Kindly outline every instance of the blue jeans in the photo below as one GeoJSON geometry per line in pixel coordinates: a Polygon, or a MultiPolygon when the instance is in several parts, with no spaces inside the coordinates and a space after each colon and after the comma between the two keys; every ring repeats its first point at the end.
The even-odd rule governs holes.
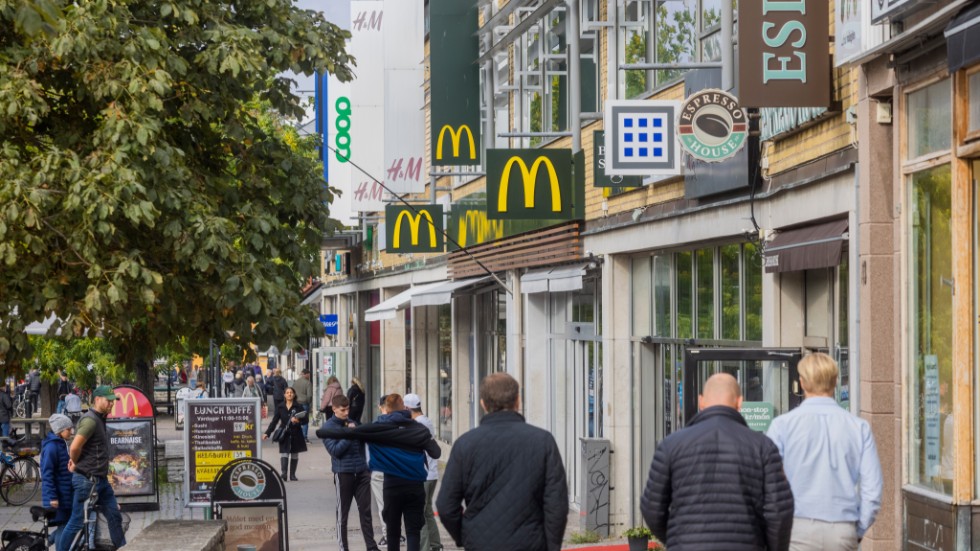
{"type": "Polygon", "coordinates": [[[56,409],[56,413],[60,414],[64,412],[63,411],[65,406],[65,401],[60,399],[57,403],[56,409]]]}
{"type": "Polygon", "coordinates": [[[7,437],[10,435],[11,424],[10,422],[6,422],[4,423],[0,423],[0,435],[7,437]]]}
{"type": "MultiPolygon", "coordinates": [[[[83,475],[74,472],[72,479],[74,493],[71,517],[63,530],[57,543],[57,551],[67,551],[76,535],[84,526],[84,504],[92,487],[92,483],[83,475]]],[[[96,491],[99,507],[102,513],[106,518],[113,544],[118,549],[126,544],[125,535],[122,529],[122,518],[117,501],[111,486],[106,477],[96,477],[96,491]]]]}

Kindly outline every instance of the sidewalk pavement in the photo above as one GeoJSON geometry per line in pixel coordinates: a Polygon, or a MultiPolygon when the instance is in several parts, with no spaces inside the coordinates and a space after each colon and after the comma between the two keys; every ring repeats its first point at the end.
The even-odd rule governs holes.
{"type": "MultiPolygon", "coordinates": [[[[329,455],[319,440],[312,438],[308,453],[301,453],[297,472],[298,482],[286,482],[289,542],[291,551],[318,551],[338,548],[335,515],[336,504],[329,455]]],[[[183,508],[183,484],[166,483],[160,487],[159,511],[129,512],[131,521],[126,539],[131,540],[154,521],[162,519],[204,519],[204,510],[183,508]]],[[[40,524],[32,524],[29,512],[30,505],[40,505],[40,490],[32,502],[18,507],[7,506],[0,502],[0,530],[13,529],[40,529],[40,524]]],[[[348,538],[352,551],[362,551],[366,549],[362,538],[355,506],[352,506],[348,527],[348,538]]],[[[182,433],[174,429],[173,417],[157,416],[157,437],[159,441],[182,440],[182,433]]],[[[619,551],[627,549],[624,540],[611,540],[601,544],[587,545],[566,544],[565,549],[584,549],[592,551],[619,551]]],[[[263,442],[262,458],[278,467],[278,445],[268,440],[263,442]]],[[[571,534],[580,531],[578,527],[579,516],[577,511],[571,511],[564,541],[568,542],[571,534]]],[[[380,515],[372,498],[372,515],[376,539],[380,539],[381,529],[380,515]]],[[[440,525],[443,548],[447,551],[460,550],[440,525]]]]}

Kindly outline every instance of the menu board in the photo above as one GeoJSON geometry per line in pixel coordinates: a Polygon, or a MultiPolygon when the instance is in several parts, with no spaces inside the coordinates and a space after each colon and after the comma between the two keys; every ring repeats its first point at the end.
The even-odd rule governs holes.
{"type": "Polygon", "coordinates": [[[216,398],[212,399],[189,400],[185,402],[184,434],[185,452],[185,504],[190,507],[209,507],[215,477],[225,464],[235,459],[250,457],[261,458],[260,421],[260,407],[258,398],[216,398]]]}
{"type": "Polygon", "coordinates": [[[223,507],[221,519],[226,521],[225,545],[226,549],[237,549],[251,545],[258,551],[282,551],[280,532],[281,520],[280,506],[276,505],[266,506],[251,506],[223,507]]]}
{"type": "Polygon", "coordinates": [[[116,496],[132,496],[155,495],[155,469],[153,449],[154,436],[152,419],[124,421],[110,419],[106,424],[110,454],[108,479],[116,496]]]}

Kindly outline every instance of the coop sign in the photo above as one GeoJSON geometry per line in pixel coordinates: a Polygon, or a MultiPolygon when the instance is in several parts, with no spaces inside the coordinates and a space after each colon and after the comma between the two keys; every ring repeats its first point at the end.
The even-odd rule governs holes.
{"type": "Polygon", "coordinates": [[[682,147],[687,153],[696,158],[708,162],[719,162],[734,156],[745,144],[748,133],[747,116],[735,97],[725,91],[714,89],[705,89],[692,95],[683,103],[678,121],[678,133],[682,147]]]}

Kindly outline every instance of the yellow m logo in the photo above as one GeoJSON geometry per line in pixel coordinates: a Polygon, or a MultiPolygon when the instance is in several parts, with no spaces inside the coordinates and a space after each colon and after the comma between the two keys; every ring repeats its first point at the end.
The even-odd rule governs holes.
{"type": "Polygon", "coordinates": [[[448,131],[452,145],[453,158],[459,157],[460,142],[464,131],[467,136],[469,149],[469,157],[472,161],[476,159],[476,148],[473,134],[469,126],[464,124],[455,129],[448,125],[444,125],[440,130],[437,141],[436,150],[436,160],[443,160],[443,151],[445,134],[448,131]]]}
{"type": "Polygon", "coordinates": [[[429,231],[430,245],[433,248],[438,247],[436,227],[431,214],[426,210],[420,210],[415,216],[408,210],[404,210],[398,214],[395,220],[392,241],[392,248],[397,251],[401,246],[401,225],[404,217],[409,220],[409,229],[411,233],[411,243],[414,247],[419,244],[419,227],[423,217],[427,219],[429,231]]]}
{"type": "Polygon", "coordinates": [[[547,171],[550,182],[551,198],[551,211],[556,212],[561,212],[561,195],[558,178],[554,165],[547,157],[541,156],[534,161],[529,169],[524,160],[516,156],[510,158],[504,166],[501,178],[498,201],[498,212],[508,212],[508,200],[509,180],[512,169],[512,165],[516,164],[520,169],[523,178],[524,200],[525,209],[535,209],[535,194],[537,174],[540,166],[544,165],[547,171]]]}

